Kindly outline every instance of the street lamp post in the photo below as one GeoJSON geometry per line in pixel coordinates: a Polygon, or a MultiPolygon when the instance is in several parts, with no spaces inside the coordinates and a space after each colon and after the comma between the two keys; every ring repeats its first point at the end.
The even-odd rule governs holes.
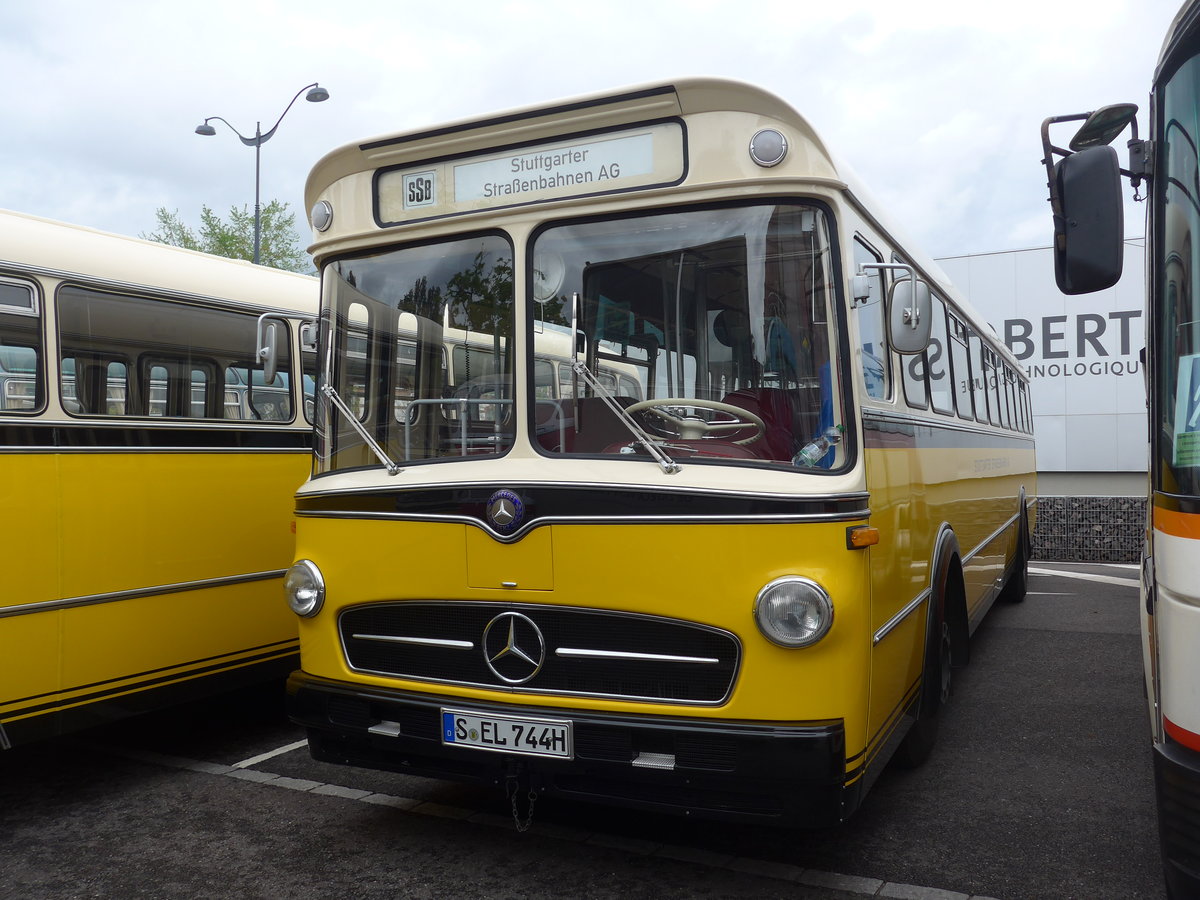
{"type": "Polygon", "coordinates": [[[329,92],[316,82],[299,90],[289,103],[275,123],[267,132],[263,133],[261,129],[261,122],[256,122],[256,131],[253,137],[244,136],[226,120],[219,116],[208,117],[195,129],[195,133],[206,136],[216,135],[216,129],[209,123],[215,120],[223,122],[230,130],[234,132],[243,144],[255,148],[255,212],[253,262],[260,265],[261,227],[260,170],[261,146],[273,136],[284,117],[301,94],[307,91],[306,100],[310,102],[321,102],[329,98],[329,92]]]}

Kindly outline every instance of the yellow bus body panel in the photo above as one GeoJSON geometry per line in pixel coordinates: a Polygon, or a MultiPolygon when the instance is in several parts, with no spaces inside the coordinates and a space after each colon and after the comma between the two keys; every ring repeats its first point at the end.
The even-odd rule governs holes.
{"type": "Polygon", "coordinates": [[[542,526],[514,544],[501,544],[469,524],[325,519],[305,518],[298,530],[297,556],[313,560],[325,576],[327,596],[321,613],[300,623],[301,652],[306,673],[361,684],[460,698],[642,714],[785,723],[844,720],[851,755],[864,748],[870,639],[868,553],[846,549],[846,528],[862,522],[774,524],[591,524],[542,526]],[[340,611],[361,604],[407,600],[461,600],[564,605],[677,618],[730,631],[740,639],[742,654],[739,675],[727,702],[719,706],[665,704],[504,692],[375,676],[348,670],[335,625],[340,611]],[[754,621],[755,596],[769,581],[786,575],[806,575],[823,585],[833,601],[834,623],[828,635],[812,648],[784,649],[763,638],[754,621]],[[486,570],[494,578],[492,586],[482,586],[475,576],[486,570]],[[522,588],[522,578],[532,578],[535,589],[522,588]],[[551,571],[553,589],[541,587],[551,571]],[[473,565],[477,553],[485,562],[473,565]]]}
{"type": "Polygon", "coordinates": [[[293,560],[292,495],[307,473],[308,453],[183,453],[176,452],[94,453],[15,454],[3,457],[3,533],[6,549],[21,563],[10,568],[10,587],[0,601],[0,722],[15,720],[239,667],[296,651],[296,618],[285,606],[279,575],[206,588],[194,583],[281,571],[293,560]],[[31,604],[51,604],[45,610],[15,611],[31,604]]]}

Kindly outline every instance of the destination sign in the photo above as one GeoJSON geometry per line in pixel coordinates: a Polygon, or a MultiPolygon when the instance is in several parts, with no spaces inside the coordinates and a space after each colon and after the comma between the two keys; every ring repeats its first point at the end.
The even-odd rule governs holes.
{"type": "Polygon", "coordinates": [[[382,172],[377,181],[380,217],[386,225],[468,211],[616,191],[642,189],[657,185],[677,183],[684,175],[683,133],[679,123],[669,122],[607,134],[585,140],[561,141],[488,156],[455,159],[411,169],[382,172]]]}

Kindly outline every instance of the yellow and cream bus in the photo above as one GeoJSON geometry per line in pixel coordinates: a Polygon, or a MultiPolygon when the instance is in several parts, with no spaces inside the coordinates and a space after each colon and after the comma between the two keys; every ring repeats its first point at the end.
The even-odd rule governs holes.
{"type": "Polygon", "coordinates": [[[10,583],[0,600],[0,748],[261,679],[286,676],[298,659],[295,620],[279,603],[280,580],[293,558],[292,496],[310,465],[315,349],[301,347],[302,323],[315,320],[319,295],[317,279],[0,210],[0,527],[10,583]],[[264,372],[266,349],[273,348],[274,372],[264,372]]]}
{"type": "Polygon", "coordinates": [[[1017,362],[921,252],[896,232],[798,112],[756,87],[718,80],[687,80],[554,103],[356,143],[331,152],[315,166],[307,186],[322,284],[314,474],[296,495],[297,560],[286,577],[287,598],[299,621],[302,668],[289,679],[288,706],[319,760],[503,785],[517,800],[540,793],[708,816],[822,825],[849,817],[890,757],[915,765],[930,752],[953,665],[967,662],[969,636],[1000,593],[1023,597],[1036,485],[1028,383],[1017,362]],[[487,351],[487,384],[505,401],[476,433],[453,418],[469,375],[442,362],[450,328],[487,351]],[[396,416],[402,382],[410,414],[396,416]]]}

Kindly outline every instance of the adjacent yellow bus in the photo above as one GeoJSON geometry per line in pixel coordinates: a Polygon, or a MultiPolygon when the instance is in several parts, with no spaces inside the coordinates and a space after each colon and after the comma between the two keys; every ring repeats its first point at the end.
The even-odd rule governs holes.
{"type": "Polygon", "coordinates": [[[315,352],[300,345],[301,324],[315,320],[319,291],[316,279],[0,210],[0,530],[10,581],[0,600],[0,749],[260,679],[285,676],[297,663],[295,619],[279,604],[280,581],[292,559],[291,496],[309,471],[315,352]],[[273,346],[276,371],[265,377],[259,351],[273,346]]]}
{"type": "Polygon", "coordinates": [[[847,819],[891,757],[916,765],[930,752],[954,665],[967,662],[970,635],[999,594],[1023,597],[1036,491],[1029,384],[1018,363],[933,264],[895,230],[802,117],[778,98],[746,84],[698,78],[596,95],[364,141],[333,151],[317,164],[307,183],[322,290],[314,474],[296,495],[297,557],[284,586],[299,622],[302,667],[288,680],[289,709],[319,760],[502,785],[518,800],[545,793],[695,815],[820,826],[847,819]],[[458,404],[480,374],[502,403],[464,424],[458,404]],[[464,339],[474,350],[447,366],[446,347],[464,339]]]}

